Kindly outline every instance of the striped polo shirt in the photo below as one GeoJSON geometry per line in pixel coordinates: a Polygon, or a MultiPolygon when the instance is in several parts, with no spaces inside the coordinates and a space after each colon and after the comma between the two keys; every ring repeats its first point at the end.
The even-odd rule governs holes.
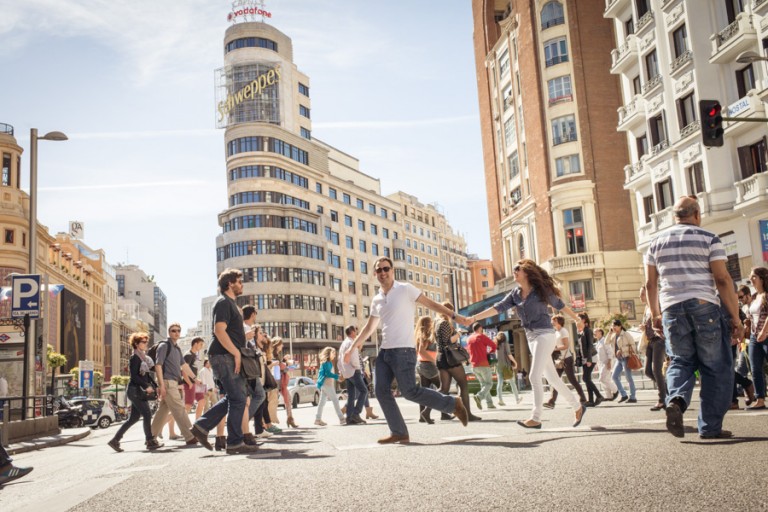
{"type": "Polygon", "coordinates": [[[645,265],[656,267],[659,275],[660,290],[659,297],[662,311],[675,304],[694,298],[706,301],[716,305],[720,304],[716,291],[713,275],[710,268],[710,262],[727,259],[724,247],[718,236],[694,225],[684,224],[677,224],[664,231],[653,240],[645,256],[645,265]]]}

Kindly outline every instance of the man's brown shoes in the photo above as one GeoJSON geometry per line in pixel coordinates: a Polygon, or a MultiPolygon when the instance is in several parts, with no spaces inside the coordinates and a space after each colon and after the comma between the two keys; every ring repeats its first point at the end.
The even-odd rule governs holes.
{"type": "Polygon", "coordinates": [[[392,434],[392,435],[379,439],[378,442],[380,444],[409,444],[409,435],[396,435],[392,434]]]}
{"type": "Polygon", "coordinates": [[[468,422],[468,413],[460,397],[456,397],[455,402],[454,416],[460,420],[463,426],[467,426],[468,422]]]}

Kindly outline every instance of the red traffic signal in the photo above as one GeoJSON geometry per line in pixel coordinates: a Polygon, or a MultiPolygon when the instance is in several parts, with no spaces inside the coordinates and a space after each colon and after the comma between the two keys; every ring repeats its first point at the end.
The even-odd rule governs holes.
{"type": "Polygon", "coordinates": [[[723,128],[722,107],[718,100],[699,100],[699,106],[702,138],[704,146],[709,147],[719,147],[723,145],[723,128]]]}

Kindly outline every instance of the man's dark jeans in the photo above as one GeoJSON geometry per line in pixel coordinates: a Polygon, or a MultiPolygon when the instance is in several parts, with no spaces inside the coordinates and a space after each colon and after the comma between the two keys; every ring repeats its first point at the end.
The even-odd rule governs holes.
{"type": "Polygon", "coordinates": [[[246,381],[242,373],[234,374],[234,357],[230,354],[223,355],[209,355],[209,360],[216,380],[220,382],[222,390],[225,396],[198,419],[195,425],[206,432],[212,430],[227,415],[227,446],[237,446],[243,443],[242,421],[246,400],[246,381]]]}

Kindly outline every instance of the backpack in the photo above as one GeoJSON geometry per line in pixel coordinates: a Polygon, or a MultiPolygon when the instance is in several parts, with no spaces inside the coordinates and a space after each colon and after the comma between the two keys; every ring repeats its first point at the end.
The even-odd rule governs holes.
{"type": "Polygon", "coordinates": [[[157,352],[160,345],[161,344],[168,343],[166,342],[168,341],[164,340],[162,341],[157,343],[150,347],[147,352],[147,356],[149,356],[155,364],[156,367],[157,363],[157,352]]]}

